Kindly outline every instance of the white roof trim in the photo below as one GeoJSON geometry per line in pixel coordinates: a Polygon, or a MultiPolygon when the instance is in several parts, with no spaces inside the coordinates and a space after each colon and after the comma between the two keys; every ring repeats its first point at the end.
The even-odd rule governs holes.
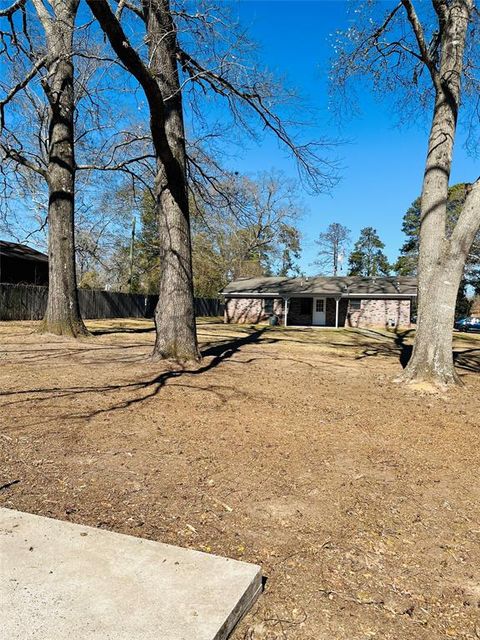
{"type": "Polygon", "coordinates": [[[285,296],[279,292],[267,293],[257,292],[259,293],[253,292],[229,292],[221,294],[227,297],[237,297],[254,298],[275,297],[280,298],[285,296]]]}
{"type": "Polygon", "coordinates": [[[417,297],[417,293],[400,293],[396,294],[372,293],[340,293],[324,292],[312,293],[294,292],[286,294],[281,294],[278,292],[273,293],[251,292],[230,292],[221,294],[226,298],[266,298],[270,297],[279,298],[313,298],[317,297],[347,299],[353,298],[358,299],[366,299],[370,298],[377,299],[404,299],[417,297]]]}
{"type": "Polygon", "coordinates": [[[377,298],[375,299],[386,298],[400,299],[404,298],[417,297],[417,293],[409,293],[387,294],[378,293],[380,294],[370,293],[366,293],[364,294],[360,293],[357,294],[342,294],[341,298],[377,298]]]}

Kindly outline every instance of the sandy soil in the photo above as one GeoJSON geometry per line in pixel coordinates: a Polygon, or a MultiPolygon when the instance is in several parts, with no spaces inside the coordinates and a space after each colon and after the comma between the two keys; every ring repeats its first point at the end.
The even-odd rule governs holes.
{"type": "Polygon", "coordinates": [[[154,334],[149,321],[89,322],[95,337],[79,342],[36,335],[34,323],[0,323],[0,505],[190,547],[261,564],[268,579],[263,596],[235,631],[233,639],[357,640],[373,638],[399,640],[480,639],[480,336],[456,337],[457,364],[466,386],[445,396],[421,395],[392,382],[408,354],[408,339],[375,332],[241,328],[206,322],[199,324],[205,358],[200,368],[183,372],[148,360],[154,334]]]}

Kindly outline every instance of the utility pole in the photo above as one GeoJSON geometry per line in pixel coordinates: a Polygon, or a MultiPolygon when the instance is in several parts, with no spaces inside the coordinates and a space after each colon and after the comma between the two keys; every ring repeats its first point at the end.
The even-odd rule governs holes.
{"type": "Polygon", "coordinates": [[[132,228],[129,259],[130,264],[129,273],[129,292],[132,293],[133,283],[133,273],[134,251],[135,237],[136,219],[133,215],[132,222],[132,228]]]}

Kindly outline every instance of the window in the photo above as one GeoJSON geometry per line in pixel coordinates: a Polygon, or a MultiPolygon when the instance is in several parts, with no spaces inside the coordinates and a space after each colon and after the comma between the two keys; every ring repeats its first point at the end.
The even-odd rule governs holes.
{"type": "Polygon", "coordinates": [[[316,299],[316,312],[319,313],[323,313],[324,311],[324,303],[325,303],[324,299],[316,299]]]}
{"type": "Polygon", "coordinates": [[[307,298],[302,298],[300,302],[300,313],[303,315],[311,314],[311,299],[307,298]]]}
{"type": "Polygon", "coordinates": [[[273,309],[274,299],[272,298],[266,298],[268,299],[264,299],[264,312],[267,313],[273,313],[273,309]]]}
{"type": "Polygon", "coordinates": [[[350,310],[357,310],[361,309],[361,305],[362,301],[361,299],[350,299],[349,302],[349,306],[350,310]]]}

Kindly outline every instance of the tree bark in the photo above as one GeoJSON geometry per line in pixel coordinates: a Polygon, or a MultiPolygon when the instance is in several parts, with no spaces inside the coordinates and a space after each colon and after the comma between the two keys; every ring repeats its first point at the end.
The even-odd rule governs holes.
{"type": "Polygon", "coordinates": [[[159,219],[162,270],[160,285],[160,299],[155,313],[156,331],[156,341],[153,353],[153,358],[166,358],[181,362],[200,360],[196,334],[194,307],[190,228],[185,152],[185,140],[181,93],[177,65],[177,40],[168,0],[142,0],[147,32],[151,67],[146,66],[130,43],[120,24],[105,0],[86,0],[118,57],[143,88],[150,109],[150,126],[157,162],[157,174],[155,182],[156,208],[159,219]]]}
{"type": "MultiPolygon", "coordinates": [[[[473,197],[465,204],[464,211],[470,210],[468,220],[461,214],[453,234],[448,238],[446,229],[448,190],[461,90],[461,82],[466,34],[471,12],[471,2],[462,0],[453,3],[449,9],[447,19],[441,26],[441,58],[439,72],[431,71],[436,94],[421,199],[421,214],[418,277],[418,324],[412,356],[401,378],[408,382],[441,386],[460,383],[460,379],[455,371],[452,350],[452,338],[455,302],[467,255],[474,238],[475,213],[471,211],[472,201],[476,196],[477,189],[472,189],[473,197]]],[[[480,214],[476,221],[476,232],[480,224],[480,214]]]]}
{"type": "MultiPolygon", "coordinates": [[[[464,262],[462,257],[455,260],[443,261],[430,270],[429,277],[430,288],[428,294],[419,299],[419,318],[412,356],[402,377],[405,381],[421,385],[426,385],[446,386],[460,383],[460,379],[455,371],[452,344],[456,297],[463,272],[464,262]]],[[[425,285],[425,277],[419,277],[419,284],[425,285]]]]}
{"type": "Polygon", "coordinates": [[[200,355],[197,342],[194,304],[190,222],[187,177],[185,139],[182,99],[177,63],[177,43],[175,27],[172,19],[168,0],[147,0],[144,4],[146,8],[148,41],[152,73],[156,80],[164,101],[165,129],[169,146],[178,169],[178,180],[171,184],[161,159],[157,163],[157,173],[155,186],[156,208],[159,224],[162,270],[160,276],[159,299],[155,312],[156,338],[153,354],[153,358],[165,358],[179,361],[200,360],[200,355]]]}
{"type": "Polygon", "coordinates": [[[41,328],[43,332],[76,337],[88,334],[80,314],[76,277],[74,225],[75,183],[74,132],[74,105],[73,32],[78,0],[57,0],[53,5],[55,17],[51,18],[44,14],[42,21],[46,30],[47,42],[52,61],[48,66],[48,73],[43,86],[49,101],[50,111],[47,179],[49,192],[48,213],[49,243],[49,284],[47,308],[41,328]]]}
{"type": "MultiPolygon", "coordinates": [[[[443,242],[444,249],[437,262],[430,270],[429,289],[423,291],[422,306],[422,320],[418,325],[412,357],[403,375],[403,379],[409,382],[433,384],[441,387],[453,384],[461,384],[461,380],[455,370],[454,365],[452,345],[452,332],[454,321],[456,299],[460,283],[464,273],[465,262],[480,226],[480,179],[469,186],[464,206],[452,235],[443,242]]],[[[425,287],[426,277],[418,280],[425,287]]]]}

